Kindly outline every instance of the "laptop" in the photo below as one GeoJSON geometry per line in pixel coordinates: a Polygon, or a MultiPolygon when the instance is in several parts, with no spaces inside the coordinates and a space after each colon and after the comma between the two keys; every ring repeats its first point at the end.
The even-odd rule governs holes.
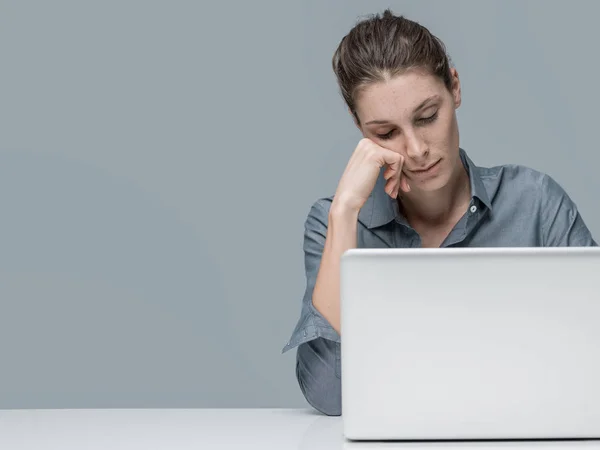
{"type": "Polygon", "coordinates": [[[349,440],[428,440],[547,439],[600,438],[600,248],[596,247],[539,248],[352,249],[343,254],[341,262],[341,354],[342,414],[344,435],[349,440]]]}

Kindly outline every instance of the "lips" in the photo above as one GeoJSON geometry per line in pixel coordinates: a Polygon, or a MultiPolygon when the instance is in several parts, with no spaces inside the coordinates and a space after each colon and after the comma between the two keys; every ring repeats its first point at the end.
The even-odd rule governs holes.
{"type": "Polygon", "coordinates": [[[434,163],[424,168],[420,169],[416,169],[410,170],[411,172],[418,173],[423,173],[428,171],[439,163],[440,160],[439,160],[434,163]]]}

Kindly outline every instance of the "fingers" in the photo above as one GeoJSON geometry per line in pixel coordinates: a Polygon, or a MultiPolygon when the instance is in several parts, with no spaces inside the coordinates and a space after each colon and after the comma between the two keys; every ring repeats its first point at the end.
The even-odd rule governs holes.
{"type": "Polygon", "coordinates": [[[394,169],[393,168],[388,166],[384,172],[383,176],[386,181],[393,177],[395,173],[394,169]]]}
{"type": "Polygon", "coordinates": [[[384,155],[385,161],[388,166],[385,170],[383,175],[385,180],[387,181],[385,190],[392,198],[396,199],[400,190],[407,192],[411,190],[406,177],[402,176],[402,169],[404,162],[404,156],[392,151],[393,155],[388,154],[384,155]]]}
{"type": "Polygon", "coordinates": [[[404,192],[410,192],[411,190],[410,186],[408,183],[408,179],[407,181],[406,177],[402,176],[400,180],[400,184],[401,188],[404,192]]]}
{"type": "Polygon", "coordinates": [[[386,181],[385,192],[393,198],[396,199],[400,191],[406,192],[410,192],[411,189],[406,178],[402,174],[402,170],[404,162],[404,157],[398,153],[380,146],[365,138],[360,143],[363,149],[372,157],[377,160],[379,167],[386,167],[383,174],[386,181]]]}
{"type": "Polygon", "coordinates": [[[411,189],[405,177],[401,177],[399,182],[395,184],[395,186],[393,190],[392,191],[391,197],[395,199],[398,197],[400,190],[404,192],[410,192],[411,189]]]}

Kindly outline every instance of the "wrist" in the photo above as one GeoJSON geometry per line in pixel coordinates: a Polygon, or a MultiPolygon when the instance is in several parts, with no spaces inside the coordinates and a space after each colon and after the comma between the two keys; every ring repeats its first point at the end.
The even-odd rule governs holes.
{"type": "Polygon", "coordinates": [[[340,199],[336,200],[335,197],[330,207],[329,214],[330,218],[337,220],[357,220],[359,214],[360,208],[353,205],[340,199]]]}

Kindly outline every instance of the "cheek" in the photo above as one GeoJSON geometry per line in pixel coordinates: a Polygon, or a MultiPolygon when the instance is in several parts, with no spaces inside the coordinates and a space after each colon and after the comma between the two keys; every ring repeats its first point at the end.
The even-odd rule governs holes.
{"type": "Polygon", "coordinates": [[[428,137],[431,145],[438,146],[443,148],[455,142],[457,137],[457,126],[455,114],[450,114],[448,115],[440,116],[434,127],[432,127],[428,137]]]}

